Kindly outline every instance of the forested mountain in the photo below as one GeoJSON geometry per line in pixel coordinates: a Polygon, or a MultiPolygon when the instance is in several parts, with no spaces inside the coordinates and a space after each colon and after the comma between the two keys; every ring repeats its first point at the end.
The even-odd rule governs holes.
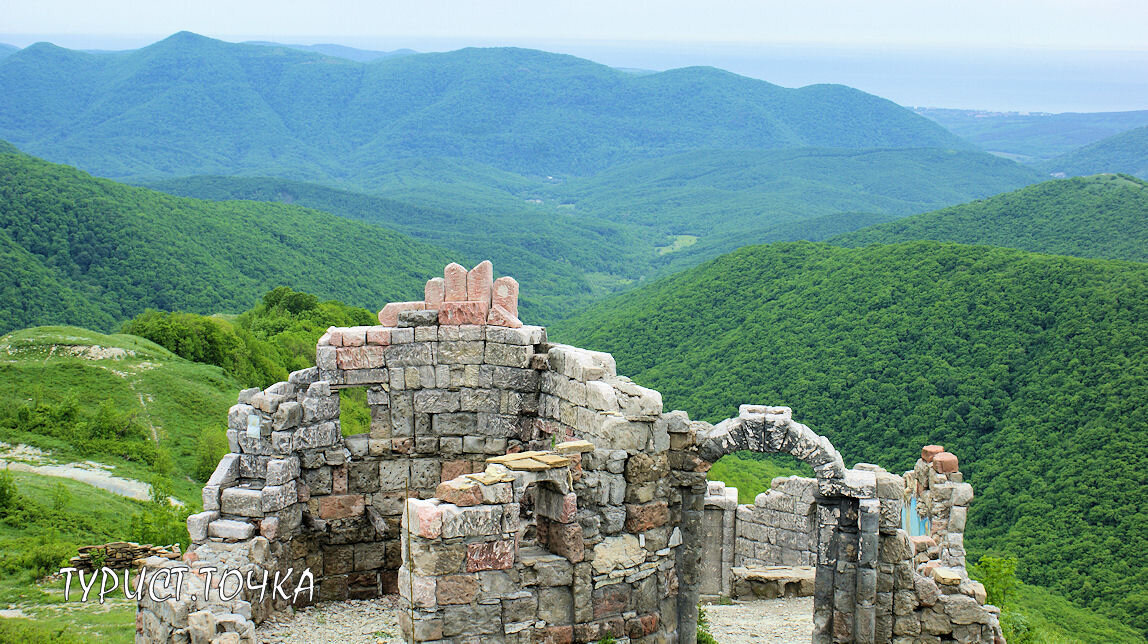
{"type": "Polygon", "coordinates": [[[17,47],[3,43],[0,43],[0,59],[14,53],[20,49],[17,47]]]}
{"type": "Polygon", "coordinates": [[[935,121],[954,133],[986,150],[1032,161],[1051,158],[1131,129],[1148,125],[1148,110],[1122,112],[1070,113],[1049,114],[1045,113],[992,112],[972,110],[929,108],[917,108],[913,111],[935,121]]]}
{"type": "MultiPolygon", "coordinates": [[[[980,152],[932,149],[851,150],[808,148],[772,151],[697,151],[619,166],[590,177],[541,188],[540,192],[583,213],[622,223],[641,225],[666,235],[691,235],[699,238],[696,244],[680,252],[664,256],[660,263],[680,269],[748,244],[803,238],[790,231],[806,220],[834,214],[863,212],[893,215],[908,215],[1003,192],[1038,181],[1040,174],[1010,161],[980,152]]],[[[837,218],[835,222],[847,226],[853,220],[837,218]]]]}
{"type": "Polygon", "coordinates": [[[190,177],[147,184],[174,194],[211,199],[252,199],[293,203],[386,226],[461,253],[491,259],[510,274],[537,278],[544,288],[534,296],[562,298],[546,311],[571,312],[579,305],[655,273],[687,267],[749,243],[825,237],[879,221],[1002,192],[1037,180],[1038,174],[1011,162],[982,153],[928,149],[880,150],[805,149],[757,152],[698,151],[618,166],[594,177],[565,182],[547,182],[444,159],[410,160],[373,182],[373,192],[401,202],[287,180],[233,177],[190,177]],[[400,202],[434,203],[436,208],[407,206],[400,202]],[[691,244],[674,246],[675,239],[688,239],[691,244]],[[877,219],[855,217],[855,213],[869,213],[877,219]],[[813,229],[803,222],[820,219],[813,229]]]}
{"type": "Polygon", "coordinates": [[[116,54],[87,54],[40,43],[0,60],[0,135],[27,152],[113,178],[156,178],[194,174],[258,174],[310,180],[336,179],[367,172],[376,163],[408,157],[447,156],[473,160],[532,176],[589,173],[617,163],[695,149],[773,149],[811,146],[848,148],[969,147],[967,143],[932,122],[886,100],[844,86],[821,85],[789,89],[711,68],[689,68],[636,76],[575,57],[521,49],[465,49],[449,53],[403,56],[362,63],[289,49],[227,43],[183,32],[142,49],[116,54]]]}
{"type": "Polygon", "coordinates": [[[1040,164],[1040,168],[1050,173],[1063,173],[1070,176],[1086,175],[1100,173],[1125,173],[1148,179],[1148,126],[1127,131],[1077,149],[1040,164]]]}
{"type": "Polygon", "coordinates": [[[177,197],[94,178],[73,168],[52,164],[20,154],[0,153],[0,252],[5,257],[0,272],[0,331],[40,324],[78,324],[106,330],[148,308],[208,313],[245,310],[264,292],[283,284],[375,309],[393,299],[406,299],[420,291],[427,275],[438,274],[452,257],[441,249],[386,229],[294,206],[248,202],[217,203],[177,197]]]}
{"type": "Polygon", "coordinates": [[[1084,257],[1148,261],[1148,182],[1124,175],[1100,175],[1096,176],[1050,181],[974,202],[899,219],[830,238],[828,242],[839,246],[855,247],[875,243],[892,243],[922,239],[1017,248],[1037,252],[1084,257]]]}
{"type": "MultiPolygon", "coordinates": [[[[290,203],[397,230],[450,251],[457,261],[471,265],[490,258],[499,273],[514,276],[521,282],[529,321],[541,322],[569,313],[647,275],[654,257],[656,235],[632,225],[614,223],[562,209],[523,203],[523,198],[466,183],[455,188],[442,184],[422,188],[443,195],[451,211],[410,205],[399,201],[290,180],[263,178],[203,176],[159,181],[148,186],[168,193],[212,200],[239,199],[290,203]],[[469,193],[471,204],[462,203],[469,193]],[[489,207],[474,207],[485,202],[489,207]]],[[[419,180],[409,171],[406,182],[395,181],[396,190],[419,180]]],[[[506,189],[518,190],[517,184],[506,189]]]]}
{"type": "Polygon", "coordinates": [[[1137,263],[1082,259],[979,246],[912,242],[852,249],[807,243],[784,243],[745,248],[698,267],[606,301],[550,329],[553,339],[614,353],[620,371],[663,392],[667,406],[713,422],[736,413],[739,403],[791,405],[795,417],[831,438],[849,464],[863,460],[903,469],[911,467],[920,445],[938,442],[958,455],[982,502],[973,502],[967,539],[973,557],[990,550],[1018,555],[1022,577],[1148,631],[1148,535],[1140,528],[1148,522],[1143,496],[1148,479],[1148,409],[1148,266],[1137,263]]]}

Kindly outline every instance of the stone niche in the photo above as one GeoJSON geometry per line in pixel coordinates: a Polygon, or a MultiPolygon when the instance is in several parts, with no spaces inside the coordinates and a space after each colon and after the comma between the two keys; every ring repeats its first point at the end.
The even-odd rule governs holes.
{"type": "MultiPolygon", "coordinates": [[[[619,375],[611,355],[552,343],[542,327],[524,325],[518,318],[518,283],[484,262],[469,271],[455,263],[426,283],[422,300],[386,304],[376,326],[329,329],[316,343],[316,367],[295,372],[283,383],[242,391],[228,415],[229,450],[203,489],[203,510],[187,519],[192,545],[181,562],[153,558],[144,562],[152,576],[181,564],[190,567],[180,598],[139,600],[137,642],[255,642],[254,627],[274,611],[313,601],[365,598],[397,592],[401,599],[400,623],[408,641],[557,643],[597,641],[605,637],[644,643],[693,642],[706,561],[719,562],[718,594],[731,585],[731,564],[767,553],[816,565],[814,642],[885,642],[916,635],[923,641],[992,642],[1000,627],[964,572],[963,551],[952,538],[938,560],[919,562],[899,522],[904,480],[872,466],[847,469],[828,440],[793,420],[788,408],[742,405],[738,416],[715,425],[691,420],[682,411],[664,412],[660,394],[619,375]],[[818,476],[808,484],[783,483],[749,510],[736,507],[736,493],[707,485],[706,471],[720,456],[740,449],[788,453],[810,464],[818,476]],[[339,421],[340,389],[364,387],[371,418],[369,433],[343,437],[339,421]],[[271,578],[265,592],[220,579],[223,570],[271,578]],[[292,593],[305,574],[315,581],[315,596],[292,593]],[[286,595],[269,592],[276,574],[286,577],[286,595]],[[749,535],[751,523],[764,529],[764,541],[749,535]],[[208,584],[206,566],[218,569],[208,584]]],[[[948,525],[960,524],[964,506],[954,501],[942,512],[948,525]]],[[[938,500],[953,476],[937,473],[929,482],[938,500]]]]}

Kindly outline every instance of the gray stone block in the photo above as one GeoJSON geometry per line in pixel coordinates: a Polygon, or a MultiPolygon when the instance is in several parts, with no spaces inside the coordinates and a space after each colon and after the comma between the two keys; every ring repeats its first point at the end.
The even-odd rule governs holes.
{"type": "Polygon", "coordinates": [[[431,343],[412,343],[408,344],[392,345],[384,349],[386,364],[390,367],[425,366],[434,364],[434,352],[431,343]]]}
{"type": "Polygon", "coordinates": [[[460,392],[436,389],[423,389],[414,393],[413,400],[414,411],[424,413],[438,413],[457,412],[460,408],[460,392]]]}
{"type": "Polygon", "coordinates": [[[480,341],[476,342],[447,341],[439,343],[437,355],[439,363],[448,365],[463,364],[483,364],[484,343],[480,341]]]}

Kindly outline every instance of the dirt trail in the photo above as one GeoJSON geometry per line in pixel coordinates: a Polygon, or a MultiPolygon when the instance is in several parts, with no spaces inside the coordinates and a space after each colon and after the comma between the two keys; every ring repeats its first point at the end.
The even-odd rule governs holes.
{"type": "MultiPolygon", "coordinates": [[[[0,469],[29,472],[41,475],[59,477],[79,481],[124,497],[145,501],[150,501],[150,485],[141,481],[116,476],[110,472],[111,466],[91,461],[76,463],[50,463],[47,454],[36,448],[21,444],[13,446],[0,442],[0,469]]],[[[168,501],[176,505],[183,504],[170,496],[168,501]]]]}

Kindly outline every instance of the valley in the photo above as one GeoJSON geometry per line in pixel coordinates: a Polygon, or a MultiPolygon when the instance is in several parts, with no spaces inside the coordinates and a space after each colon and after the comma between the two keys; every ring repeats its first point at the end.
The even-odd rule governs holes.
{"type": "MultiPolygon", "coordinates": [[[[188,545],[184,518],[202,507],[200,488],[228,447],[223,427],[240,388],[269,385],[315,363],[315,343],[329,326],[371,325],[383,303],[406,300],[451,261],[470,267],[485,259],[522,282],[521,321],[548,326],[550,339],[613,353],[620,372],[662,392],[666,406],[712,422],[735,414],[739,401],[792,406],[796,418],[833,440],[846,461],[911,468],[920,444],[946,444],[976,488],[967,537],[970,564],[983,555],[1016,556],[1022,585],[1007,612],[1011,642],[1143,642],[1148,630],[1145,512],[1148,376],[1148,111],[1083,114],[1029,114],[905,107],[840,84],[787,88],[704,66],[636,74],[571,56],[514,47],[472,48],[440,53],[226,42],[182,31],[142,49],[109,54],[72,50],[45,43],[0,51],[0,334],[0,470],[0,519],[0,605],[0,641],[130,641],[134,604],[63,612],[53,571],[82,544],[124,539],[188,545]]],[[[738,487],[741,503],[752,503],[773,477],[810,472],[797,461],[739,453],[716,462],[709,477],[738,487]]],[[[369,429],[370,417],[348,403],[343,430],[369,429]]]]}

